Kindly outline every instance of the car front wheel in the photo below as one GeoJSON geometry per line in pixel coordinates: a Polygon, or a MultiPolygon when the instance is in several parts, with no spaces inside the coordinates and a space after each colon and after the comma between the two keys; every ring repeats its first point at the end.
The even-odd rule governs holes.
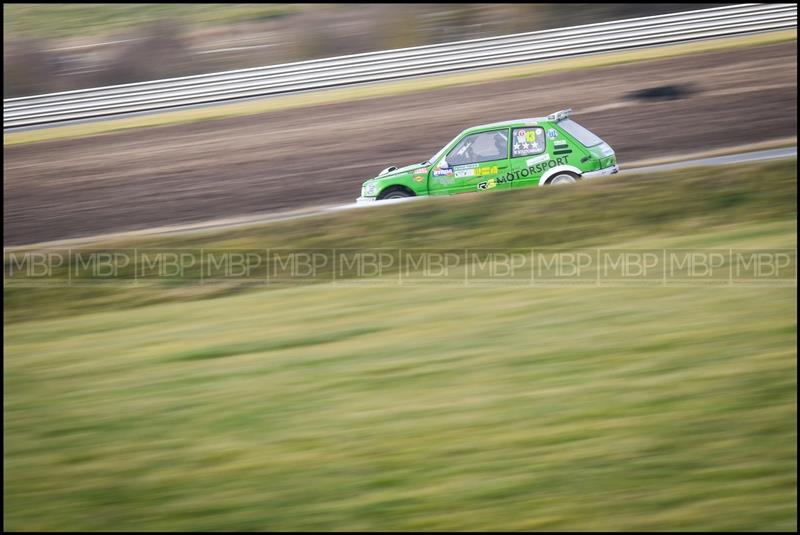
{"type": "Polygon", "coordinates": [[[407,190],[400,188],[391,188],[385,192],[380,195],[378,199],[381,200],[396,199],[410,197],[414,195],[407,190]]]}

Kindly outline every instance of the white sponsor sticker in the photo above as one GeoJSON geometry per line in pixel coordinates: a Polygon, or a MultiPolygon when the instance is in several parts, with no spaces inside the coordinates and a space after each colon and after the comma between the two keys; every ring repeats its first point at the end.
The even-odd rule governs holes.
{"type": "Polygon", "coordinates": [[[462,169],[464,170],[459,170],[455,171],[455,176],[458,177],[463,177],[474,176],[475,174],[475,170],[473,169],[462,169]]]}
{"type": "Polygon", "coordinates": [[[551,158],[549,153],[544,153],[540,155],[530,159],[526,160],[526,164],[529,168],[530,167],[539,163],[547,161],[551,158]]]}

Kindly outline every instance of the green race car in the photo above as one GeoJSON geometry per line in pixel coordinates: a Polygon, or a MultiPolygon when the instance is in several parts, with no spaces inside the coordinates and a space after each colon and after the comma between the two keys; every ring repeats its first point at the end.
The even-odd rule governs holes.
{"type": "Polygon", "coordinates": [[[613,174],[619,171],[614,152],[610,146],[597,136],[569,118],[571,110],[566,109],[542,118],[523,119],[472,127],[465,130],[427,161],[400,168],[389,167],[380,172],[378,176],[363,183],[358,203],[365,203],[379,200],[432,195],[449,195],[468,192],[573,183],[580,179],[613,174]]]}

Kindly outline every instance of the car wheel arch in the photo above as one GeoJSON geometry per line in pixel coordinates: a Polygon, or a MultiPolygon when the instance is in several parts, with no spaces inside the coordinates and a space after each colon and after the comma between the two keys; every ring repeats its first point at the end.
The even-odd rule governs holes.
{"type": "Polygon", "coordinates": [[[561,173],[569,173],[575,175],[579,180],[583,173],[579,168],[569,165],[559,165],[549,169],[543,174],[539,180],[538,184],[540,187],[548,184],[548,181],[555,176],[561,173]]]}

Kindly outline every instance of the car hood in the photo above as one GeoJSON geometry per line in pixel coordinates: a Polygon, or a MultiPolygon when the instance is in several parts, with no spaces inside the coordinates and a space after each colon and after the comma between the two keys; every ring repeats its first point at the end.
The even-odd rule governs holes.
{"type": "Polygon", "coordinates": [[[381,179],[386,177],[390,177],[406,173],[410,173],[417,169],[421,168],[425,168],[427,170],[428,166],[419,163],[409,165],[405,166],[375,177],[377,179],[381,179]]]}

